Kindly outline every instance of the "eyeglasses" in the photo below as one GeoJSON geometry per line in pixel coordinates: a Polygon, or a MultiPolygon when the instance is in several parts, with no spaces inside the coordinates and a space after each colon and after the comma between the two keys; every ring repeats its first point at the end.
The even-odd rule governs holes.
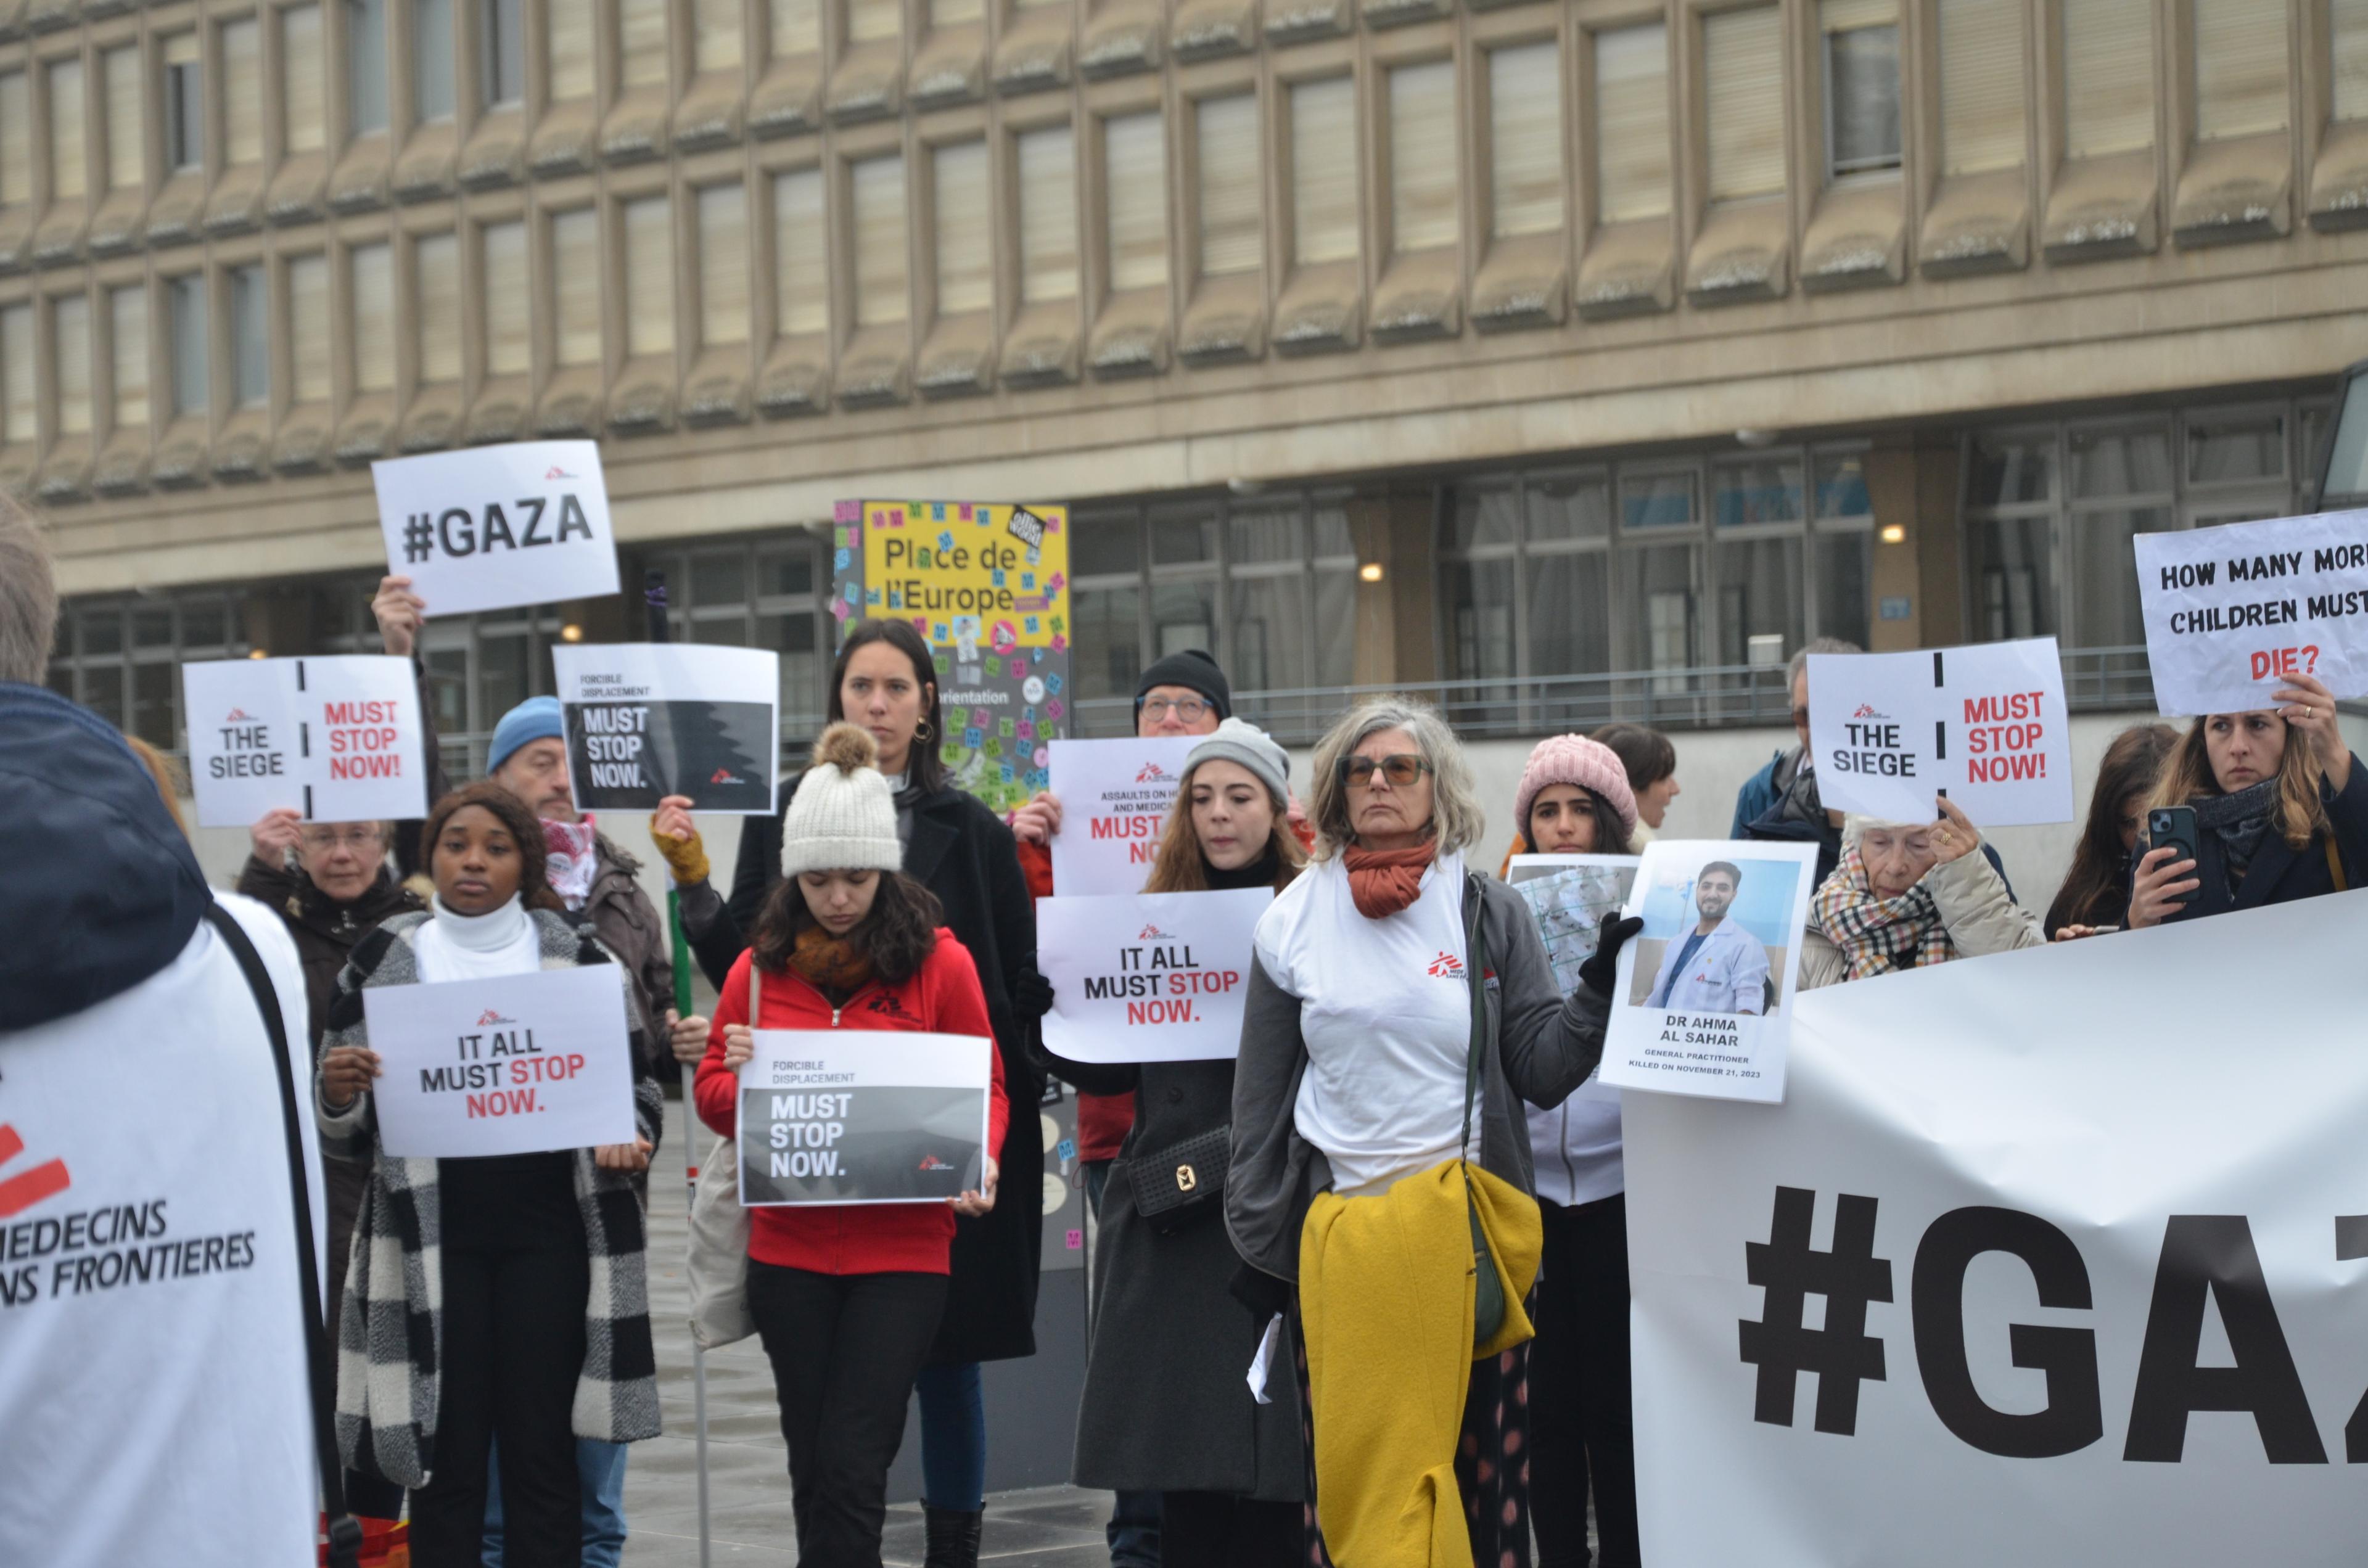
{"type": "Polygon", "coordinates": [[[1152,698],[1142,700],[1138,705],[1138,714],[1156,722],[1163,721],[1171,713],[1187,724],[1196,723],[1211,710],[1210,704],[1196,699],[1173,699],[1162,698],[1152,698]]]}
{"type": "Polygon", "coordinates": [[[382,846],[381,832],[376,824],[356,824],[303,828],[301,832],[302,842],[310,849],[325,850],[341,845],[359,849],[382,846]]]}
{"type": "Polygon", "coordinates": [[[1338,772],[1344,783],[1354,788],[1369,788],[1377,769],[1393,787],[1410,788],[1422,775],[1433,772],[1432,765],[1420,756],[1409,754],[1395,754],[1382,758],[1356,756],[1341,758],[1338,772]]]}

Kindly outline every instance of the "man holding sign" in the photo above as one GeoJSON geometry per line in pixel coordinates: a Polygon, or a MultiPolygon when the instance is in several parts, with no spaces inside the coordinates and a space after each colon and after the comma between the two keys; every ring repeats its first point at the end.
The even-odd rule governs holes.
{"type": "MultiPolygon", "coordinates": [[[[984,994],[970,953],[943,927],[937,898],[905,874],[894,799],[871,734],[852,723],[826,729],[782,822],[782,875],[720,990],[714,1029],[693,1090],[702,1120],[740,1142],[744,1199],[751,1207],[746,1268],[747,1305],[772,1367],[789,1460],[801,1562],[879,1562],[888,1471],[901,1444],[907,1403],[947,1308],[956,1216],[992,1210],[1009,1108],[984,994]],[[905,1169],[887,1170],[877,1156],[893,1148],[905,1169]]],[[[981,1514],[928,1507],[928,1550],[975,1562],[981,1514]]]]}
{"type": "Polygon", "coordinates": [[[427,824],[436,901],[430,913],[396,917],[358,944],[331,1009],[315,1101],[324,1153],[373,1167],[339,1328],[338,1426],[345,1460],[410,1488],[414,1550],[422,1564],[475,1562],[485,1523],[491,1445],[500,1437],[502,1500],[514,1564],[552,1568],[579,1560],[581,1536],[577,1437],[625,1443],[657,1435],[659,1410],[643,1265],[644,1226],[632,1177],[646,1168],[659,1134],[663,1098],[630,1040],[624,995],[612,983],[605,1019],[596,1009],[556,1029],[518,1002],[536,982],[594,982],[575,971],[616,971],[610,956],[554,908],[541,824],[510,791],[484,783],[443,800],[427,824]],[[398,1152],[397,1101],[427,1116],[431,1130],[398,1152]],[[458,1030],[429,1003],[461,992],[480,1006],[458,1030]]]}

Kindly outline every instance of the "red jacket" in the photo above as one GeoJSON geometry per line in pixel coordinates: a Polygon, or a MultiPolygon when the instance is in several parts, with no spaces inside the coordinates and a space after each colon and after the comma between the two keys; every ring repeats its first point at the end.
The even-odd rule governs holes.
{"type": "MultiPolygon", "coordinates": [[[[1092,1095],[1080,1091],[1077,1095],[1076,1133],[1077,1157],[1087,1163],[1114,1160],[1134,1119],[1135,1104],[1133,1093],[1111,1096],[1092,1095]]],[[[1030,896],[1041,899],[1053,895],[1053,882],[1049,845],[1020,841],[1016,848],[1030,896]]]]}
{"type": "MultiPolygon", "coordinates": [[[[758,1262],[832,1275],[895,1272],[948,1274],[956,1218],[948,1204],[873,1204],[805,1207],[762,1207],[750,1210],[750,1256],[758,1262]]],[[[793,972],[766,972],[761,990],[762,1016],[756,1027],[770,1029],[887,1029],[975,1036],[992,1041],[992,1029],[972,956],[949,930],[940,928],[933,949],[916,974],[896,987],[874,981],[835,1009],[819,989],[793,972]]],[[[694,1092],[699,1116],[716,1133],[736,1133],[737,1078],[723,1063],[725,1026],[748,1023],[750,953],[744,950],[727,977],[715,1011],[707,1054],[696,1072],[694,1092]]],[[[1009,1117],[999,1053],[992,1046],[987,1149],[999,1158],[1009,1117]]],[[[1003,1201],[1031,1201],[1035,1173],[1024,1171],[1003,1201]]]]}

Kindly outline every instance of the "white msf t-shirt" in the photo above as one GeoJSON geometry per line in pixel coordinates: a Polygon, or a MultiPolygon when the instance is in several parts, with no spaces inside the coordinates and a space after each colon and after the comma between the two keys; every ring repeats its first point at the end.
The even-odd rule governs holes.
{"type": "Polygon", "coordinates": [[[1402,912],[1376,921],[1356,910],[1345,868],[1338,858],[1314,864],[1276,899],[1256,927],[1256,951],[1269,978],[1301,1002],[1301,1025],[1310,1061],[1293,1108],[1297,1131],[1330,1162],[1336,1192],[1349,1198],[1378,1195],[1397,1180],[1453,1157],[1460,1149],[1471,1017],[1462,903],[1465,881],[1462,857],[1449,854],[1425,870],[1417,902],[1402,912]]]}

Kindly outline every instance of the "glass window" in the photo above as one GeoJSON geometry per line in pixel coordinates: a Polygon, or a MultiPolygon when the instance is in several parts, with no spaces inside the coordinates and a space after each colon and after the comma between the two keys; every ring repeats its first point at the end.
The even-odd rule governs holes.
{"type": "Polygon", "coordinates": [[[986,143],[981,139],[942,144],[933,151],[931,185],[935,202],[934,234],[938,313],[947,315],[984,312],[993,305],[992,200],[986,143]]]}
{"type": "Polygon", "coordinates": [[[488,107],[523,102],[524,94],[525,59],[521,0],[480,0],[484,33],[482,85],[488,107]]]}
{"type": "Polygon", "coordinates": [[[1509,678],[1518,673],[1515,651],[1514,610],[1516,562],[1510,559],[1449,562],[1443,567],[1448,586],[1450,630],[1456,675],[1463,678],[1509,678]]]}
{"type": "Polygon", "coordinates": [[[1359,209],[1354,97],[1351,78],[1339,76],[1289,86],[1293,260],[1303,267],[1351,259],[1359,254],[1359,209]]]}
{"type": "Polygon", "coordinates": [[[1609,538],[1611,507],[1608,485],[1600,476],[1544,476],[1526,478],[1521,486],[1529,539],[1532,543],[1559,540],[1602,540],[1609,538]]]}
{"type": "Polygon", "coordinates": [[[136,43],[107,51],[101,57],[108,189],[124,192],[137,188],[143,179],[142,109],[146,96],[141,51],[136,43]]]}
{"type": "Polygon", "coordinates": [[[209,337],[205,282],[202,274],[187,274],[167,280],[168,319],[172,346],[173,413],[178,417],[204,415],[210,403],[209,337]]]}
{"type": "Polygon", "coordinates": [[[1863,455],[1853,453],[1822,455],[1816,460],[1816,514],[1821,518],[1871,517],[1873,510],[1865,476],[1863,455]]]}
{"type": "Polygon", "coordinates": [[[670,198],[661,195],[631,200],[622,205],[625,253],[628,354],[635,358],[669,355],[675,348],[673,257],[670,198]]]}
{"type": "Polygon", "coordinates": [[[281,102],[284,148],[291,154],[322,150],[326,139],[325,75],[321,11],[317,3],[290,6],[279,15],[282,83],[281,102]]]}
{"type": "Polygon", "coordinates": [[[1196,107],[1199,173],[1199,269],[1201,276],[1222,276],[1257,272],[1263,261],[1261,181],[1262,156],[1256,97],[1244,94],[1201,100],[1196,107]]]}
{"type": "Polygon", "coordinates": [[[2046,502],[2055,496],[2055,439],[2051,433],[2028,436],[1985,436],[1975,438],[1970,454],[1967,493],[1969,505],[1978,507],[2046,502]]]}
{"type": "Polygon", "coordinates": [[[1113,516],[1079,515],[1072,519],[1071,569],[1079,577],[1118,574],[1135,574],[1141,564],[1140,525],[1132,510],[1113,516]]]}
{"type": "Polygon", "coordinates": [[[553,214],[550,223],[556,321],[554,357],[557,366],[567,368],[599,364],[601,356],[600,278],[597,215],[590,208],[553,214]]]}
{"type": "Polygon", "coordinates": [[[1302,562],[1305,555],[1305,523],[1299,506],[1294,504],[1283,506],[1251,506],[1234,509],[1230,516],[1230,563],[1238,566],[1248,563],[1302,562]]]}
{"type": "Polygon", "coordinates": [[[87,190],[85,86],[82,60],[77,56],[51,62],[48,67],[52,198],[62,200],[79,199],[87,190]]]}
{"type": "Polygon", "coordinates": [[[531,301],[529,282],[529,260],[525,222],[515,220],[484,225],[480,232],[484,296],[483,312],[486,324],[486,372],[495,376],[524,375],[531,367],[531,301]]]}
{"type": "Polygon", "coordinates": [[[26,72],[17,70],[0,74],[0,206],[22,205],[32,199],[34,159],[30,97],[26,72]]]}
{"type": "Polygon", "coordinates": [[[355,387],[359,392],[390,392],[395,384],[395,288],[391,244],[381,242],[353,247],[349,254],[355,387]]]}
{"type": "Polygon", "coordinates": [[[2088,648],[2137,645],[2146,642],[2132,538],[2138,533],[2168,530],[2171,524],[2172,512],[2163,506],[2096,510],[2076,515],[2072,524],[2072,579],[2078,589],[2074,601],[2069,645],[2088,648]]]}
{"type": "Polygon", "coordinates": [[[1403,254],[1455,244],[1460,231],[1454,62],[1443,61],[1396,68],[1388,73],[1390,224],[1393,253],[1403,254]]]}
{"type": "Polygon", "coordinates": [[[1548,41],[1488,51],[1491,234],[1499,239],[1559,231],[1564,225],[1565,180],[1563,166],[1562,64],[1558,43],[1548,41]]]}
{"type": "Polygon", "coordinates": [[[331,397],[331,317],[329,267],[326,256],[316,254],[293,257],[288,262],[287,281],[290,294],[292,401],[302,403],[323,403],[331,397]]]}
{"type": "Polygon", "coordinates": [[[1667,216],[1672,187],[1668,124],[1668,49],[1666,23],[1655,24],[1601,31],[1592,37],[1596,88],[1594,98],[1598,219],[1607,223],[1667,216]]]}
{"type": "Polygon", "coordinates": [[[820,0],[767,0],[771,51],[776,58],[789,58],[820,51],[820,0]]]}
{"type": "Polygon", "coordinates": [[[1900,167],[1901,136],[1898,32],[1896,25],[1857,28],[1826,34],[1829,172],[1834,176],[1900,167]]]}
{"type": "Polygon", "coordinates": [[[1797,458],[1764,458],[1714,464],[1712,470],[1712,509],[1713,521],[1720,528],[1778,522],[1796,522],[1803,517],[1802,469],[1797,458]]]}
{"type": "Polygon", "coordinates": [[[749,286],[751,271],[747,255],[746,187],[737,181],[701,188],[696,193],[699,236],[699,274],[701,347],[746,344],[749,335],[749,286]]]}
{"type": "Polygon", "coordinates": [[[28,301],[0,306],[0,387],[5,387],[5,400],[0,400],[0,437],[11,445],[36,441],[39,402],[33,307],[28,301]]]}
{"type": "Polygon", "coordinates": [[[1070,126],[1064,124],[1022,133],[1016,139],[1019,187],[1021,301],[1025,305],[1076,299],[1078,290],[1074,136],[1070,126]]]}
{"type": "Polygon", "coordinates": [[[1610,556],[1602,551],[1532,555],[1526,562],[1529,674],[1549,676],[1597,672],[1611,669],[1610,556]]]}
{"type": "Polygon", "coordinates": [[[2052,635],[2057,631],[2052,519],[2042,517],[1974,520],[1969,526],[1966,577],[1972,595],[1973,630],[1980,642],[2052,635]]]}
{"type": "Polygon", "coordinates": [[[2286,472],[2285,419],[2282,411],[2259,415],[2196,417],[2186,421],[2186,481],[2194,483],[2271,480],[2283,477],[2286,472]]]}
{"type": "Polygon", "coordinates": [[[1815,537],[1816,635],[1839,638],[1862,647],[1869,646],[1873,536],[1870,528],[1822,530],[1815,537]]]}
{"type": "Polygon", "coordinates": [[[188,31],[165,38],[162,45],[165,95],[166,165],[175,171],[202,167],[204,153],[203,76],[197,35],[188,31]]]}
{"type": "Polygon", "coordinates": [[[1678,472],[1624,471],[1620,480],[1622,528],[1643,529],[1693,524],[1698,518],[1694,473],[1691,469],[1678,472]]]}
{"type": "Polygon", "coordinates": [[[1305,635],[1309,625],[1308,582],[1303,574],[1236,577],[1232,582],[1231,659],[1227,666],[1229,679],[1244,691],[1301,689],[1315,683],[1305,635]]]}
{"type": "Polygon", "coordinates": [[[232,268],[228,274],[233,358],[233,404],[240,409],[266,406],[269,391],[268,318],[268,312],[264,270],[260,262],[232,268]]]}
{"type": "Polygon", "coordinates": [[[1778,6],[1761,6],[1705,15],[1702,21],[1705,113],[1707,121],[1706,157],[1710,196],[1713,200],[1742,199],[1781,193],[1785,187],[1783,62],[1784,40],[1778,6]]]}
{"type": "Polygon", "coordinates": [[[2159,426],[2131,430],[2071,429],[2067,441],[2071,494],[2075,499],[2169,493],[2173,483],[2169,431],[2159,426]]]}
{"type": "Polygon", "coordinates": [[[242,166],[261,162],[264,154],[264,131],[260,26],[252,17],[224,23],[217,33],[222,63],[223,163],[242,166]]]}
{"type": "Polygon", "coordinates": [[[1131,697],[1142,666],[1140,620],[1142,598],[1138,586],[1076,589],[1072,594],[1076,630],[1072,668],[1080,699],[1131,697]]]}
{"type": "Polygon", "coordinates": [[[855,304],[856,324],[860,327],[899,324],[908,321],[910,309],[905,170],[902,156],[894,154],[856,162],[850,168],[851,201],[854,220],[855,304]]]}
{"type": "Polygon", "coordinates": [[[146,427],[150,415],[148,318],[148,296],[145,285],[135,283],[113,289],[108,295],[114,392],[114,428],[139,432],[146,427]]]}
{"type": "Polygon", "coordinates": [[[389,116],[386,45],[387,25],[386,0],[345,0],[348,135],[356,137],[386,129],[389,116]]]}
{"type": "Polygon", "coordinates": [[[415,120],[424,123],[448,119],[454,114],[455,101],[452,0],[413,0],[413,106],[415,120]]]}
{"type": "Polygon", "coordinates": [[[1104,150],[1107,187],[1107,244],[1111,289],[1121,290],[1163,287],[1167,283],[1167,203],[1164,125],[1158,111],[1113,118],[1104,121],[1104,150]]]}
{"type": "Polygon", "coordinates": [[[91,320],[87,295],[75,294],[58,297],[51,304],[58,405],[58,429],[63,436],[86,436],[93,426],[91,320]]]}
{"type": "Polygon", "coordinates": [[[1154,582],[1152,603],[1155,657],[1160,657],[1195,648],[1212,652],[1216,650],[1216,584],[1213,580],[1190,583],[1154,582]]]}
{"type": "Polygon", "coordinates": [[[783,173],[775,177],[773,191],[778,331],[784,336],[817,335],[828,330],[829,310],[823,182],[820,169],[812,168],[783,173]]]}
{"type": "Polygon", "coordinates": [[[450,384],[461,381],[463,368],[463,331],[461,310],[461,274],[458,236],[450,233],[423,236],[415,242],[413,256],[415,273],[417,375],[422,384],[450,384]]]}
{"type": "MultiPolygon", "coordinates": [[[[1674,544],[1624,550],[1620,556],[1620,594],[1626,617],[1621,667],[1633,670],[1681,671],[1699,665],[1700,623],[1698,584],[1699,550],[1691,544],[1674,544]]],[[[1655,681],[1656,694],[1674,694],[1688,690],[1690,682],[1680,676],[1655,681]]]]}
{"type": "Polygon", "coordinates": [[[1452,517],[1451,549],[1457,552],[1517,543],[1520,537],[1521,513],[1518,492],[1511,486],[1458,485],[1452,517]]]}
{"type": "Polygon", "coordinates": [[[1213,507],[1186,506],[1155,508],[1151,520],[1152,559],[1154,567],[1217,562],[1217,521],[1213,507]]]}
{"type": "Polygon", "coordinates": [[[1751,638],[1777,636],[1785,651],[1796,649],[1806,641],[1805,568],[1806,540],[1797,534],[1778,538],[1719,540],[1714,547],[1714,563],[1719,587],[1717,664],[1735,665],[1748,664],[1751,638]]]}

